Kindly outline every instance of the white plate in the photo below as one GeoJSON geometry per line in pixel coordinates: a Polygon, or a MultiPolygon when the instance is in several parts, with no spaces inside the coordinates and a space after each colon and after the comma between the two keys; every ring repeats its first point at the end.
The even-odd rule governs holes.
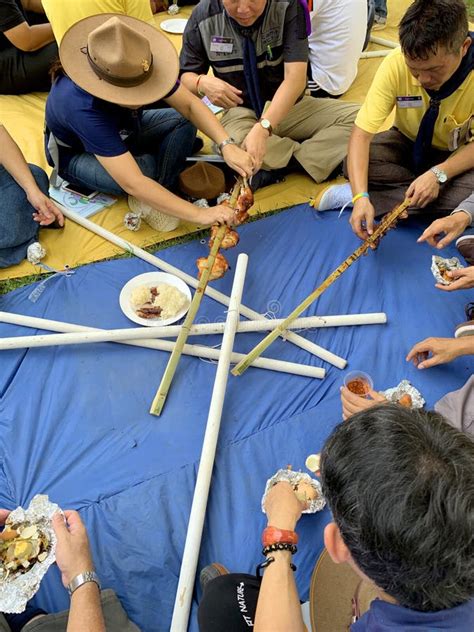
{"type": "Polygon", "coordinates": [[[121,309],[128,318],[138,324],[146,326],[164,326],[174,323],[182,318],[188,312],[192,296],[189,287],[179,278],[171,274],[162,272],[151,272],[139,275],[129,280],[122,288],[119,299],[121,309]],[[150,319],[141,318],[136,313],[131,304],[131,293],[138,286],[145,285],[152,287],[162,283],[174,286],[185,295],[189,302],[176,316],[165,319],[158,318],[150,319]]]}
{"type": "Polygon", "coordinates": [[[160,27],[163,30],[169,33],[176,34],[180,34],[184,33],[184,32],[188,19],[182,19],[175,18],[177,19],[168,19],[161,22],[160,27]]]}

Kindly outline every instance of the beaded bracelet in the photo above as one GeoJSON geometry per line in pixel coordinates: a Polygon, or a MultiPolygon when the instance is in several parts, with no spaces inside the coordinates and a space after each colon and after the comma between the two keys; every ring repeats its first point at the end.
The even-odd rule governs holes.
{"type": "MultiPolygon", "coordinates": [[[[261,571],[266,569],[269,565],[275,561],[275,557],[268,557],[265,561],[258,565],[257,564],[256,571],[256,575],[257,579],[261,579],[261,571]]],[[[297,569],[297,568],[291,561],[290,563],[290,568],[294,573],[297,569]]]]}
{"type": "Polygon", "coordinates": [[[285,550],[290,551],[294,555],[297,551],[297,546],[290,543],[279,542],[267,546],[262,549],[262,553],[265,557],[268,553],[285,550]]]}

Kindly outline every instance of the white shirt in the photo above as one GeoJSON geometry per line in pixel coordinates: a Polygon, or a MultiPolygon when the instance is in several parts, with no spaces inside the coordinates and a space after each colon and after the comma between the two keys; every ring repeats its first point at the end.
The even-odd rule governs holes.
{"type": "Polygon", "coordinates": [[[334,95],[339,95],[346,92],[356,77],[358,62],[366,36],[367,26],[367,0],[313,0],[313,11],[310,12],[312,32],[309,38],[309,60],[314,81],[327,92],[334,95]]]}

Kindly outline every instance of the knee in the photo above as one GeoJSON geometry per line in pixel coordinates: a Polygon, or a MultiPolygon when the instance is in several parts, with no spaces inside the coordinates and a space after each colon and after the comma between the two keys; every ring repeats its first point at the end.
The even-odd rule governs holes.
{"type": "Polygon", "coordinates": [[[48,195],[49,187],[49,181],[48,177],[42,168],[38,166],[33,164],[28,165],[33,176],[39,189],[46,195],[48,195]]]}

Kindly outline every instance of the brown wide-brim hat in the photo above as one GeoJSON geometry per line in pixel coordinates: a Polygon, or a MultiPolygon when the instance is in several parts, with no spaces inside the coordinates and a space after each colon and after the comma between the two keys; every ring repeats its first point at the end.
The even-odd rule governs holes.
{"type": "Polygon", "coordinates": [[[225,176],[223,171],[219,167],[203,161],[198,161],[192,166],[182,171],[179,177],[179,184],[182,192],[192,198],[209,200],[217,197],[225,191],[225,176]]]}
{"type": "MultiPolygon", "coordinates": [[[[175,85],[179,74],[179,62],[177,52],[172,43],[153,26],[139,19],[123,15],[106,13],[87,17],[72,25],[64,35],[60,45],[59,54],[64,71],[80,88],[101,99],[123,106],[142,106],[158,100],[167,95],[175,85]],[[106,42],[97,48],[101,57],[101,68],[105,71],[109,70],[107,62],[110,58],[117,68],[122,60],[128,68],[136,61],[130,58],[138,40],[142,42],[144,37],[147,41],[152,58],[146,59],[138,59],[138,68],[142,63],[143,77],[138,85],[115,85],[109,81],[106,74],[99,76],[91,64],[88,53],[88,42],[100,28],[115,17],[111,24],[117,25],[116,19],[120,21],[119,26],[126,33],[119,32],[114,41],[106,42]],[[132,29],[137,36],[128,38],[132,29]]],[[[122,78],[122,73],[119,69],[118,75],[122,78]]]]}
{"type": "Polygon", "coordinates": [[[337,564],[332,561],[326,549],[324,549],[316,564],[311,580],[310,593],[310,611],[312,632],[348,632],[353,621],[353,599],[356,599],[360,616],[369,609],[371,602],[379,596],[379,592],[373,584],[362,579],[347,563],[337,564]]]}

